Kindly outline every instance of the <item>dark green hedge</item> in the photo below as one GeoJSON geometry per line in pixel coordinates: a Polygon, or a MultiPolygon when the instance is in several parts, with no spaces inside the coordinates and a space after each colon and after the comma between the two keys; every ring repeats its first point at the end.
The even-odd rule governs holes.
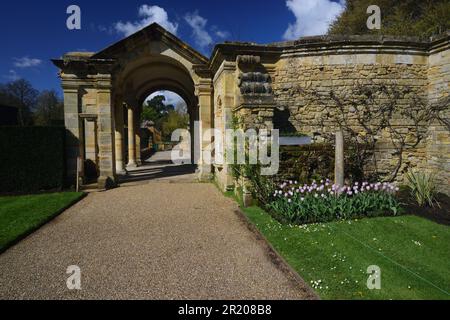
{"type": "MultiPolygon", "coordinates": [[[[303,183],[309,183],[314,179],[323,179],[325,178],[334,179],[334,166],[335,150],[333,144],[325,143],[315,143],[315,144],[296,146],[280,146],[280,168],[278,177],[284,179],[298,180],[303,183]]],[[[368,147],[362,144],[357,145],[347,143],[345,146],[345,177],[351,181],[377,181],[376,174],[367,169],[369,159],[361,159],[361,151],[368,147]]]]}
{"type": "Polygon", "coordinates": [[[26,193],[52,189],[61,189],[63,185],[65,173],[64,146],[64,128],[60,127],[0,127],[0,193],[26,193]]]}
{"type": "Polygon", "coordinates": [[[332,179],[334,175],[334,146],[326,143],[319,143],[315,144],[298,146],[280,146],[280,166],[279,177],[286,179],[293,179],[301,181],[303,183],[309,183],[312,179],[328,178],[332,179]]]}

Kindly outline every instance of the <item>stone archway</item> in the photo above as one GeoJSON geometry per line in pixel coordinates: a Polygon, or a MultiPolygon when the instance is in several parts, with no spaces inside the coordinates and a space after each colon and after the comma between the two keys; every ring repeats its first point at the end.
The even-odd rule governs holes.
{"type": "Polygon", "coordinates": [[[135,130],[142,111],[142,106],[145,98],[155,91],[162,90],[170,90],[181,96],[187,103],[191,129],[194,127],[194,121],[199,121],[198,105],[199,107],[198,99],[195,93],[195,84],[192,76],[184,65],[174,58],[159,54],[144,52],[137,58],[133,57],[132,61],[122,61],[124,67],[116,73],[116,79],[114,89],[116,93],[115,101],[116,109],[115,117],[116,155],[116,174],[123,173],[125,168],[132,169],[141,164],[139,142],[139,131],[135,130]],[[128,154],[133,156],[126,165],[122,161],[124,152],[122,143],[124,134],[123,133],[124,122],[121,116],[124,113],[122,109],[124,104],[128,109],[128,121],[131,118],[137,118],[128,123],[128,154]],[[134,122],[134,127],[129,125],[134,122]],[[135,137],[134,140],[129,137],[135,137]]]}
{"type": "MultiPolygon", "coordinates": [[[[115,184],[118,175],[123,174],[127,166],[131,167],[139,165],[139,147],[138,120],[144,99],[152,92],[163,89],[174,91],[188,103],[192,129],[195,121],[200,121],[203,132],[213,126],[213,92],[211,75],[208,66],[208,59],[168,32],[157,24],[153,24],[97,53],[69,53],[53,61],[61,70],[60,75],[64,92],[65,120],[67,131],[67,167],[68,177],[72,182],[77,172],[77,159],[86,160],[86,154],[94,154],[99,171],[98,185],[102,188],[115,184]],[[125,118],[127,119],[129,162],[125,164],[124,136],[125,118]],[[86,140],[94,140],[99,143],[94,152],[86,152],[86,140]],[[95,131],[89,129],[83,121],[87,118],[96,123],[95,131]],[[125,117],[124,107],[127,108],[125,117]]],[[[198,174],[201,179],[209,177],[212,167],[202,163],[201,156],[198,160],[198,174]]],[[[211,139],[200,139],[201,151],[211,143],[211,139]]]]}

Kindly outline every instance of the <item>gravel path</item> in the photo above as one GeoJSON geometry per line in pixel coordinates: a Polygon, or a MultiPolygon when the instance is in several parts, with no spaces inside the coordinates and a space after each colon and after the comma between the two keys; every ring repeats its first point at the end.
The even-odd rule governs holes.
{"type": "Polygon", "coordinates": [[[315,298],[307,286],[295,281],[272,262],[265,246],[248,228],[235,212],[237,207],[233,201],[225,198],[212,184],[163,181],[155,181],[137,185],[127,185],[105,192],[92,193],[83,200],[0,256],[0,298],[17,299],[271,299],[292,299],[315,298]],[[66,267],[77,264],[81,269],[82,290],[69,291],[66,286],[66,267]]]}

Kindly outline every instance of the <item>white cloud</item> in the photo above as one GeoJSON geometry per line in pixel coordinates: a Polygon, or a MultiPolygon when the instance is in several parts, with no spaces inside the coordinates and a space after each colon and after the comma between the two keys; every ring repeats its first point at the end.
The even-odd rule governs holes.
{"type": "Polygon", "coordinates": [[[18,68],[26,68],[39,66],[42,62],[42,60],[34,58],[24,57],[20,58],[14,58],[15,62],[14,61],[14,66],[18,68]]]}
{"type": "Polygon", "coordinates": [[[9,70],[8,74],[3,76],[3,78],[4,78],[10,81],[15,81],[19,79],[20,79],[20,77],[15,70],[11,69],[12,70],[9,70]]]}
{"type": "Polygon", "coordinates": [[[326,33],[331,22],[341,14],[345,6],[345,0],[339,0],[339,2],[334,2],[330,0],[287,0],[286,4],[290,11],[292,11],[296,18],[296,22],[294,24],[290,24],[284,34],[283,38],[287,40],[295,40],[302,36],[321,35],[326,33]]]}
{"type": "Polygon", "coordinates": [[[139,8],[139,12],[138,14],[141,19],[139,21],[131,22],[124,22],[120,21],[115,23],[114,27],[116,31],[125,36],[128,36],[144,28],[152,23],[156,22],[170,32],[176,35],[178,27],[178,24],[170,21],[169,20],[167,12],[162,8],[158,6],[141,5],[139,8]]]}
{"type": "Polygon", "coordinates": [[[222,39],[228,38],[230,37],[230,33],[227,31],[217,30],[215,33],[216,36],[222,39]]]}
{"type": "Polygon", "coordinates": [[[196,44],[200,47],[205,48],[212,44],[213,40],[211,36],[205,28],[207,23],[207,20],[199,15],[197,11],[191,13],[187,13],[184,18],[193,31],[193,37],[196,44]]]}

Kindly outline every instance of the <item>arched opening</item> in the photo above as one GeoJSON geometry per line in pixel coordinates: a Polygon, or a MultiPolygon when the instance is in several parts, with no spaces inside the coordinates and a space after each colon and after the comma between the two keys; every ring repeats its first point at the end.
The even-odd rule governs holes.
{"type": "MultiPolygon", "coordinates": [[[[97,186],[102,189],[115,187],[120,178],[126,175],[129,170],[139,168],[140,143],[136,143],[139,139],[140,114],[142,110],[142,105],[149,95],[159,90],[168,90],[176,93],[183,98],[187,105],[191,131],[195,121],[198,120],[198,132],[208,132],[214,125],[213,80],[208,58],[201,54],[157,24],[154,23],[98,52],[70,52],[65,54],[63,58],[51,60],[60,70],[64,94],[66,128],[68,133],[66,150],[67,182],[86,185],[84,160],[92,160],[92,167],[97,186]]],[[[198,165],[197,178],[201,180],[209,180],[212,176],[212,166],[203,156],[213,140],[206,133],[207,137],[192,137],[196,157],[190,158],[198,165]]]]}
{"type": "Polygon", "coordinates": [[[148,54],[125,63],[115,79],[115,105],[117,110],[115,115],[116,139],[116,173],[127,180],[144,180],[191,174],[196,171],[193,164],[194,152],[194,123],[199,119],[198,100],[195,94],[193,75],[182,62],[168,56],[148,54]],[[183,147],[183,153],[186,157],[182,164],[172,162],[171,151],[174,146],[183,147]],[[171,141],[173,130],[182,129],[189,133],[188,140],[185,135],[183,143],[171,141]]]}

